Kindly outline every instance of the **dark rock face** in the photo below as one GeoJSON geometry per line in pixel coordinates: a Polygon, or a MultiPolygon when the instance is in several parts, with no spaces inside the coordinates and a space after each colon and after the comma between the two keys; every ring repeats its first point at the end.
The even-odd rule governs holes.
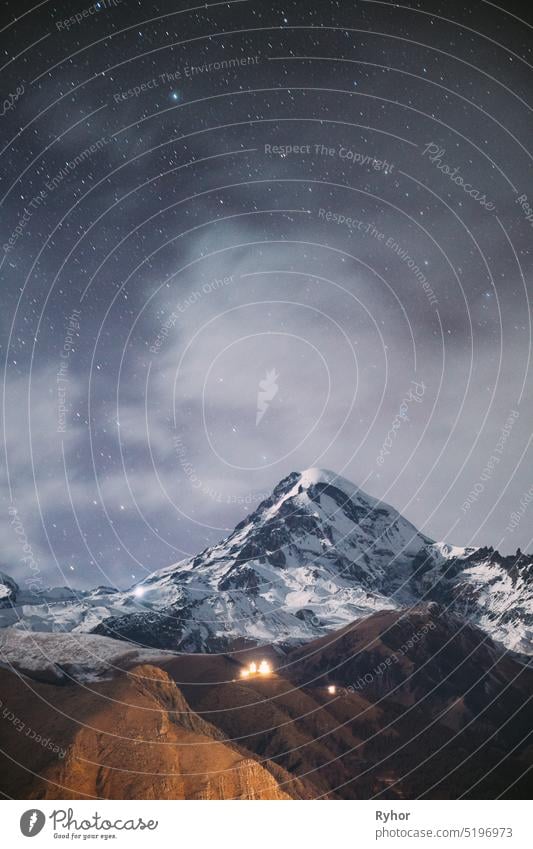
{"type": "MultiPolygon", "coordinates": [[[[346,517],[356,525],[359,525],[367,516],[368,511],[357,505],[341,490],[331,484],[323,483],[318,483],[308,489],[310,499],[319,505],[321,495],[328,496],[346,516],[346,517]]],[[[382,511],[383,515],[387,511],[382,511]]]]}
{"type": "Polygon", "coordinates": [[[184,624],[187,620],[189,611],[182,609],[177,610],[169,609],[163,613],[152,611],[128,614],[121,617],[110,617],[93,629],[93,633],[117,639],[128,641],[140,646],[174,650],[179,646],[184,624]]]}

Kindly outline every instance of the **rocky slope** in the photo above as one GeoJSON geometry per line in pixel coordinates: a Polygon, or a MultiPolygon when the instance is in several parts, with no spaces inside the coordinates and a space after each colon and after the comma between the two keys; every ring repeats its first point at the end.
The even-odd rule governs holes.
{"type": "MultiPolygon", "coordinates": [[[[171,659],[169,672],[180,681],[189,702],[201,714],[258,755],[272,759],[316,788],[316,795],[323,798],[496,798],[529,798],[533,760],[531,704],[533,672],[510,657],[479,630],[433,604],[416,606],[411,612],[383,611],[294,650],[278,661],[275,678],[234,683],[229,679],[227,666],[216,681],[211,658],[211,672],[201,668],[195,673],[190,657],[171,659]],[[204,678],[211,678],[212,686],[203,686],[204,678]]],[[[243,656],[259,658],[261,653],[254,649],[243,656]]]]}
{"type": "Polygon", "coordinates": [[[28,637],[42,647],[43,666],[56,665],[77,641],[79,664],[68,677],[43,680],[35,648],[28,674],[0,668],[0,791],[14,798],[236,798],[259,799],[314,798],[348,799],[479,798],[530,798],[533,760],[531,702],[533,670],[517,662],[479,630],[433,603],[404,612],[384,610],[288,652],[269,652],[273,670],[268,677],[241,678],[242,665],[264,657],[264,649],[249,648],[228,654],[152,654],[149,663],[120,669],[123,644],[88,635],[45,635],[10,631],[10,657],[23,669],[28,637]],[[99,665],[105,656],[113,660],[104,676],[99,665]]]}
{"type": "Polygon", "coordinates": [[[96,683],[90,687],[71,682],[68,686],[46,684],[0,669],[0,685],[3,696],[3,721],[0,725],[0,790],[13,798],[77,799],[81,798],[136,799],[283,799],[308,797],[310,793],[303,782],[291,779],[281,767],[259,759],[228,740],[224,733],[196,714],[165,671],[152,665],[140,665],[127,672],[114,673],[112,680],[96,683]]]}

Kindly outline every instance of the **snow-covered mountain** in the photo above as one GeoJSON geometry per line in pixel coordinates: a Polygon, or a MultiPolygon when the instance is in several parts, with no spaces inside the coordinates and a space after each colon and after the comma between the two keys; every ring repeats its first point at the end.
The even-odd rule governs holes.
{"type": "Polygon", "coordinates": [[[153,611],[111,618],[98,628],[98,632],[175,648],[177,635],[184,650],[221,649],[228,642],[242,637],[253,642],[291,644],[307,641],[378,610],[402,607],[417,601],[409,584],[414,558],[426,551],[430,542],[396,511],[370,497],[346,480],[326,470],[311,469],[301,473],[294,472],[279,483],[269,498],[235,528],[229,537],[191,559],[157,572],[135,588],[139,602],[153,611]]]}
{"type": "MultiPolygon", "coordinates": [[[[79,630],[89,632],[114,610],[114,600],[117,599],[117,610],[122,612],[128,601],[128,594],[124,594],[111,587],[100,586],[89,591],[63,587],[35,589],[37,583],[33,580],[28,588],[19,586],[13,579],[0,571],[0,628],[12,626],[22,629],[46,632],[79,630]]],[[[133,610],[135,605],[130,601],[133,610]]]]}
{"type": "Polygon", "coordinates": [[[290,474],[225,540],[193,557],[157,572],[124,593],[103,587],[77,594],[63,588],[27,598],[5,577],[4,607],[0,611],[0,624],[39,630],[91,631],[159,648],[214,652],[238,641],[292,645],[306,642],[379,610],[405,608],[422,600],[439,602],[472,621],[513,650],[533,655],[533,560],[522,555],[504,558],[492,549],[459,548],[429,540],[393,508],[369,496],[345,479],[326,470],[312,469],[290,474]]]}
{"type": "Polygon", "coordinates": [[[421,597],[437,601],[465,619],[477,625],[494,639],[517,653],[533,655],[533,558],[518,551],[515,555],[503,556],[492,547],[485,547],[461,549],[435,544],[429,548],[427,556],[417,559],[414,564],[416,586],[421,597]]]}

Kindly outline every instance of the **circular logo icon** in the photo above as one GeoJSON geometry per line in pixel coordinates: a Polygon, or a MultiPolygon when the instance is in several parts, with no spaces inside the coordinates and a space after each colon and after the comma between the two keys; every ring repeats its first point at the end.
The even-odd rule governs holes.
{"type": "Polygon", "coordinates": [[[23,835],[27,837],[33,837],[40,833],[45,824],[46,818],[44,813],[37,809],[30,809],[23,813],[20,820],[20,828],[23,835]]]}

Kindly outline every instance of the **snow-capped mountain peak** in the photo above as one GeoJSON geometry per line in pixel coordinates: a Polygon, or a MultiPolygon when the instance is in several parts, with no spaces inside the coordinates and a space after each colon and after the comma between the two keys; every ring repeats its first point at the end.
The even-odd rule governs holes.
{"type": "Polygon", "coordinates": [[[65,594],[51,591],[38,599],[27,599],[6,577],[0,607],[0,624],[44,630],[92,631],[160,648],[188,650],[221,650],[236,642],[300,644],[380,610],[403,608],[432,599],[470,619],[508,647],[533,654],[533,564],[530,557],[504,558],[492,549],[458,547],[429,539],[393,508],[331,471],[314,468],[292,473],[279,482],[271,494],[222,541],[193,557],[158,571],[125,592],[101,591],[65,594]]]}
{"type": "Polygon", "coordinates": [[[398,601],[411,596],[406,587],[411,574],[412,558],[432,542],[391,507],[376,500],[333,472],[319,468],[290,474],[277,485],[270,496],[242,521],[226,539],[189,560],[155,574],[143,583],[143,599],[148,602],[159,582],[176,584],[182,589],[186,574],[192,587],[214,579],[218,590],[244,594],[268,589],[271,594],[283,594],[282,585],[290,580],[292,592],[296,582],[311,596],[310,588],[322,579],[358,583],[357,594],[399,593],[398,601]]]}

